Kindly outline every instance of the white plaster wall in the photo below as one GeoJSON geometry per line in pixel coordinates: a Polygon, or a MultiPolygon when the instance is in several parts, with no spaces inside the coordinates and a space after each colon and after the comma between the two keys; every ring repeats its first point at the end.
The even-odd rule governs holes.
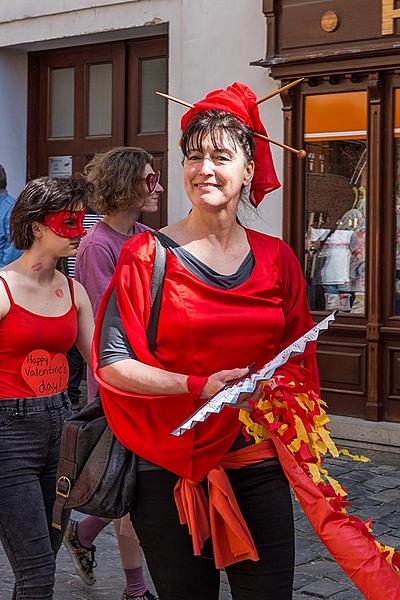
{"type": "Polygon", "coordinates": [[[105,6],[112,5],[123,4],[139,0],[53,0],[50,2],[47,0],[14,0],[12,3],[5,0],[1,0],[1,21],[8,21],[19,20],[46,15],[50,15],[69,12],[89,8],[96,8],[100,6],[105,6]]]}
{"type": "MultiPolygon", "coordinates": [[[[174,50],[182,62],[181,71],[181,86],[177,88],[178,81],[170,77],[170,93],[191,102],[198,100],[212,89],[225,87],[235,81],[240,81],[250,86],[258,97],[264,96],[278,86],[275,81],[268,77],[266,70],[259,67],[252,67],[248,63],[265,56],[266,27],[261,0],[182,0],[182,35],[180,52],[177,46],[174,50]]],[[[247,223],[254,228],[276,235],[281,235],[281,192],[277,191],[267,196],[258,210],[258,219],[250,212],[247,217],[247,223]]],[[[264,105],[260,105],[261,114],[269,135],[274,138],[282,141],[282,113],[279,99],[274,99],[264,105]]],[[[176,105],[169,106],[171,151],[177,144],[179,133],[179,120],[185,109],[176,105]]],[[[172,220],[185,213],[188,207],[187,201],[181,193],[179,204],[170,196],[171,214],[172,220]]],[[[282,151],[272,147],[279,178],[282,178],[282,151]]],[[[171,182],[180,176],[177,160],[170,165],[171,182]]]]}
{"type": "Polygon", "coordinates": [[[27,102],[27,60],[26,53],[9,50],[0,50],[0,144],[0,162],[6,170],[8,182],[8,192],[15,197],[21,190],[25,184],[26,172],[26,150],[27,102]]]}
{"type": "MultiPolygon", "coordinates": [[[[181,14],[180,10],[181,0],[111,0],[107,1],[61,0],[54,0],[47,2],[40,0],[24,0],[24,4],[31,10],[15,12],[15,18],[11,18],[13,10],[9,6],[9,18],[5,20],[3,11],[0,11],[0,46],[9,46],[53,40],[65,41],[77,36],[83,36],[94,33],[113,32],[135,27],[152,25],[164,22],[179,22],[181,14]]],[[[81,43],[86,43],[82,37],[81,43]]]]}
{"type": "MultiPolygon", "coordinates": [[[[73,44],[100,41],[132,35],[133,28],[168,23],[169,29],[169,92],[192,102],[202,97],[210,90],[228,85],[236,80],[248,84],[259,97],[278,87],[263,68],[249,66],[250,61],[264,57],[266,29],[261,0],[51,0],[15,0],[0,11],[0,46],[19,46],[27,50],[73,44]]],[[[181,158],[178,144],[180,119],[184,108],[169,103],[168,112],[169,173],[169,221],[173,222],[187,213],[188,205],[181,186],[181,158]]],[[[277,191],[268,196],[259,209],[259,217],[249,216],[247,220],[250,226],[277,235],[281,233],[281,193],[277,191]]],[[[7,103],[6,91],[0,84],[0,119],[8,122],[15,112],[19,130],[17,153],[23,161],[26,152],[25,139],[21,142],[21,129],[25,126],[26,116],[22,120],[20,103],[25,103],[26,91],[13,110],[14,97],[7,103]],[[8,112],[3,112],[5,105],[8,112]]],[[[261,106],[261,114],[271,138],[282,139],[282,116],[279,98],[261,106]]],[[[282,176],[282,151],[273,147],[278,176],[282,176]]],[[[25,81],[26,73],[22,76],[24,62],[21,57],[17,76],[25,81]]],[[[9,76],[4,68],[0,73],[0,83],[9,76]]],[[[18,172],[12,167],[16,174],[16,181],[22,180],[18,172]]]]}

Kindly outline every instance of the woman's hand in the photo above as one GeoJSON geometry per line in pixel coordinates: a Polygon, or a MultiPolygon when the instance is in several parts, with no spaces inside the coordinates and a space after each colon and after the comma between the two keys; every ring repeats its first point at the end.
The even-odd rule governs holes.
{"type": "Polygon", "coordinates": [[[208,400],[224,387],[228,383],[236,379],[238,379],[247,375],[249,371],[248,367],[244,368],[238,368],[230,370],[226,370],[220,371],[212,375],[208,378],[207,382],[203,388],[200,397],[202,399],[208,400]]]}
{"type": "Polygon", "coordinates": [[[253,409],[252,408],[249,403],[250,400],[256,404],[259,401],[263,394],[264,382],[260,380],[256,385],[256,386],[253,392],[244,392],[240,393],[238,401],[236,404],[229,406],[232,408],[245,410],[249,412],[253,409]]]}

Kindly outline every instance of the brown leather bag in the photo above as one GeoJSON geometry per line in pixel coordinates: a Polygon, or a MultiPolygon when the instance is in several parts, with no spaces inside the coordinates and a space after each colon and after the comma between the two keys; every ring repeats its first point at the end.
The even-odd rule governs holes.
{"type": "MultiPolygon", "coordinates": [[[[137,469],[137,457],[119,442],[109,427],[99,397],[66,420],[62,435],[56,485],[56,499],[53,509],[52,526],[60,530],[63,509],[74,509],[87,514],[107,518],[120,518],[129,512],[134,495],[137,469]]],[[[151,310],[148,329],[146,333],[150,350],[154,352],[165,271],[166,252],[156,236],[154,236],[156,246],[151,289],[151,310]]]]}
{"type": "Polygon", "coordinates": [[[136,457],[117,440],[107,423],[101,404],[100,397],[66,420],[63,431],[57,477],[56,500],[53,509],[53,526],[60,529],[63,509],[73,509],[92,515],[110,518],[119,518],[128,512],[134,494],[136,475],[136,457]]]}

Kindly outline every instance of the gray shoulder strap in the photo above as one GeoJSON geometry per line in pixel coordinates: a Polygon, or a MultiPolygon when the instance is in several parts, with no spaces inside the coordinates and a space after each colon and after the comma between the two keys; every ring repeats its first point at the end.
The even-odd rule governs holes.
{"type": "Polygon", "coordinates": [[[166,262],[166,250],[159,240],[158,237],[154,235],[155,245],[155,254],[151,285],[151,307],[149,323],[147,329],[146,334],[150,351],[153,353],[155,348],[158,325],[162,294],[165,274],[166,262]]]}

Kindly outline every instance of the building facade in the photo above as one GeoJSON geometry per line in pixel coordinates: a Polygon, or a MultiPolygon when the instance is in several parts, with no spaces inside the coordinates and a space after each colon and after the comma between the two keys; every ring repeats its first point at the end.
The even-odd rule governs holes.
{"type": "Polygon", "coordinates": [[[303,77],[303,81],[282,96],[285,142],[307,150],[306,164],[301,164],[290,155],[285,155],[283,197],[283,236],[292,245],[304,267],[309,300],[315,321],[332,311],[338,311],[336,322],[318,344],[318,355],[323,393],[333,413],[374,421],[400,422],[400,79],[399,56],[400,30],[400,5],[393,0],[264,0],[263,7],[267,23],[266,58],[254,64],[268,68],[272,77],[284,82],[303,77]]]}
{"type": "MultiPolygon", "coordinates": [[[[303,76],[302,83],[259,107],[270,136],[308,152],[305,161],[273,147],[276,167],[284,188],[271,194],[262,204],[258,214],[244,215],[250,227],[286,238],[304,266],[310,304],[316,322],[332,310],[338,310],[336,323],[317,346],[323,393],[332,412],[350,419],[350,433],[342,437],[355,438],[353,417],[363,422],[384,421],[391,425],[400,421],[400,73],[399,61],[400,7],[392,0],[158,0],[17,0],[2,7],[0,18],[0,161],[8,170],[10,191],[17,195],[28,177],[50,174],[64,175],[82,169],[92,154],[122,143],[143,146],[152,152],[165,189],[158,216],[150,224],[157,226],[180,219],[189,209],[181,184],[180,121],[184,108],[155,96],[156,89],[193,103],[210,90],[243,80],[261,97],[283,84],[303,76]]],[[[398,427],[384,433],[395,441],[398,427]]]]}
{"type": "MultiPolygon", "coordinates": [[[[188,205],[181,186],[181,157],[178,143],[183,107],[165,102],[153,93],[157,88],[192,103],[212,89],[223,87],[236,80],[246,82],[260,97],[278,87],[265,70],[250,66],[250,62],[265,54],[265,21],[259,0],[218,0],[53,0],[18,0],[3,7],[0,16],[0,112],[3,132],[0,138],[0,161],[7,167],[11,192],[18,193],[28,177],[52,173],[64,174],[81,169],[93,153],[122,143],[143,146],[154,153],[156,165],[162,172],[162,183],[166,191],[162,199],[160,213],[151,224],[156,226],[177,220],[187,212],[188,205]]],[[[281,192],[275,192],[264,204],[258,217],[251,214],[247,217],[252,226],[277,235],[281,233],[281,192]]],[[[282,140],[281,102],[277,97],[261,108],[270,136],[282,140]]],[[[282,152],[274,150],[278,173],[282,174],[282,152]]]]}

